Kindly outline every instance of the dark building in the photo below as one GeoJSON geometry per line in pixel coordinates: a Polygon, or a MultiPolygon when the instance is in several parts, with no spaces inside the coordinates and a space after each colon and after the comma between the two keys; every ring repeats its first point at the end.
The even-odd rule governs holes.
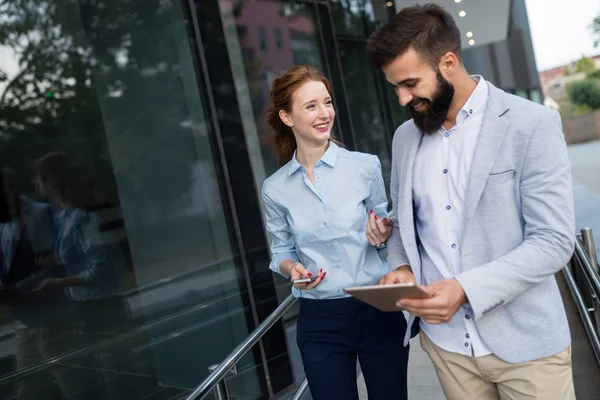
{"type": "MultiPolygon", "coordinates": [[[[269,253],[259,198],[261,182],[278,168],[265,142],[268,132],[265,120],[269,87],[275,75],[298,63],[312,63],[331,79],[337,116],[336,135],[348,148],[379,155],[385,178],[389,182],[391,138],[396,127],[407,118],[391,89],[371,66],[364,49],[368,35],[390,16],[391,2],[363,0],[330,1],[208,0],[46,0],[38,3],[24,0],[0,5],[0,159],[5,212],[0,223],[0,397],[10,399],[170,399],[184,396],[208,375],[208,366],[218,363],[289,295],[289,284],[268,269],[269,253]]],[[[295,345],[286,335],[296,316],[293,309],[238,365],[238,375],[227,380],[232,397],[264,400],[296,384],[293,357],[295,345]]],[[[508,42],[468,50],[464,58],[474,65],[487,65],[492,56],[512,67],[513,76],[504,80],[503,71],[473,68],[501,86],[515,91],[536,89],[535,64],[513,65],[496,50],[501,45],[516,62],[533,59],[522,1],[514,1],[508,42]],[[526,39],[526,45],[514,44],[513,36],[526,39]],[[521,69],[529,72],[525,81],[520,81],[521,69]]]]}

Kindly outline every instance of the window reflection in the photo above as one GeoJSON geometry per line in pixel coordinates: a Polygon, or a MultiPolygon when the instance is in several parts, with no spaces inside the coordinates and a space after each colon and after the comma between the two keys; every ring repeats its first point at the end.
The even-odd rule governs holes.
{"type": "Polygon", "coordinates": [[[376,24],[375,16],[372,3],[372,0],[330,0],[332,16],[336,35],[364,37],[368,37],[370,33],[374,31],[376,24]]]}
{"type": "MultiPolygon", "coordinates": [[[[211,142],[188,38],[186,18],[179,2],[152,1],[148,4],[124,0],[76,2],[67,7],[59,1],[4,1],[0,7],[0,345],[0,398],[32,399],[172,398],[187,392],[208,375],[208,366],[224,358],[249,332],[237,269],[219,188],[211,142]]],[[[229,384],[233,394],[261,392],[252,354],[239,363],[243,373],[229,384]]]]}
{"type": "Polygon", "coordinates": [[[347,97],[354,133],[357,150],[377,155],[381,161],[384,180],[389,187],[389,182],[391,167],[391,136],[394,132],[388,132],[383,119],[383,104],[378,89],[377,77],[365,50],[365,43],[361,41],[338,40],[338,45],[347,97]]]}
{"type": "Polygon", "coordinates": [[[310,64],[323,70],[319,33],[314,6],[305,3],[266,1],[259,2],[248,0],[221,0],[220,4],[227,37],[229,53],[232,61],[238,94],[240,109],[244,119],[247,139],[256,141],[256,149],[251,156],[255,165],[254,171],[257,183],[260,187],[265,177],[276,171],[278,166],[266,142],[269,132],[266,115],[269,93],[273,77],[297,64],[310,64]],[[262,52],[262,40],[257,40],[252,33],[264,27],[265,42],[274,44],[280,51],[262,52]]]}

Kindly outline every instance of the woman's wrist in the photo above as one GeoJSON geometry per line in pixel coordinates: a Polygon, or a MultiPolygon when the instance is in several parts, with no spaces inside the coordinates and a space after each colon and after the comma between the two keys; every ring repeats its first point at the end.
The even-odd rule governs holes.
{"type": "Polygon", "coordinates": [[[283,274],[288,276],[291,277],[293,269],[295,264],[297,264],[297,261],[289,259],[283,261],[280,265],[280,269],[283,273],[283,274]]]}

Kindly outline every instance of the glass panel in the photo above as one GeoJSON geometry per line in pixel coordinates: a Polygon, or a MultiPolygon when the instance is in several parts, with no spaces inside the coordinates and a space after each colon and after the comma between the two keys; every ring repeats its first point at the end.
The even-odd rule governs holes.
{"type": "Polygon", "coordinates": [[[531,100],[534,102],[541,104],[542,102],[542,98],[541,91],[538,89],[531,89],[530,92],[531,100]]]}
{"type": "Polygon", "coordinates": [[[375,16],[371,0],[330,0],[333,23],[336,35],[342,35],[363,37],[367,37],[369,33],[375,30],[376,26],[375,16]]]}
{"type": "MultiPolygon", "coordinates": [[[[85,2],[22,0],[0,3],[0,165],[2,172],[3,219],[0,223],[0,397],[27,399],[123,399],[172,398],[198,385],[208,374],[208,366],[221,360],[249,334],[242,289],[234,259],[239,256],[232,249],[219,182],[187,32],[188,22],[179,3],[159,0],[142,3],[120,0],[85,2]]],[[[229,381],[231,396],[262,397],[255,362],[251,354],[240,363],[241,375],[229,381]]]]}
{"type": "Polygon", "coordinates": [[[516,95],[523,98],[528,99],[527,92],[527,90],[519,89],[516,90],[516,95]]]}
{"type": "Polygon", "coordinates": [[[384,181],[388,187],[391,168],[391,139],[393,132],[387,132],[383,119],[382,105],[378,90],[377,77],[365,50],[365,42],[338,40],[338,46],[340,59],[343,70],[343,74],[350,114],[352,122],[357,150],[377,155],[381,161],[384,181]]]}
{"type": "Polygon", "coordinates": [[[394,132],[400,125],[411,118],[407,107],[399,105],[399,99],[393,87],[386,82],[385,87],[387,100],[391,108],[392,124],[394,132]]]}

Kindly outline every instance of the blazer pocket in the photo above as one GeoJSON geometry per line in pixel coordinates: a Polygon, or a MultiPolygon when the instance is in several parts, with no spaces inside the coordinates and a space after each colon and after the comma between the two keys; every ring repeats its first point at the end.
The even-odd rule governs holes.
{"type": "Polygon", "coordinates": [[[491,173],[488,178],[487,182],[487,186],[505,184],[503,183],[509,182],[513,180],[515,174],[515,170],[510,169],[512,170],[509,170],[497,173],[491,173]]]}

